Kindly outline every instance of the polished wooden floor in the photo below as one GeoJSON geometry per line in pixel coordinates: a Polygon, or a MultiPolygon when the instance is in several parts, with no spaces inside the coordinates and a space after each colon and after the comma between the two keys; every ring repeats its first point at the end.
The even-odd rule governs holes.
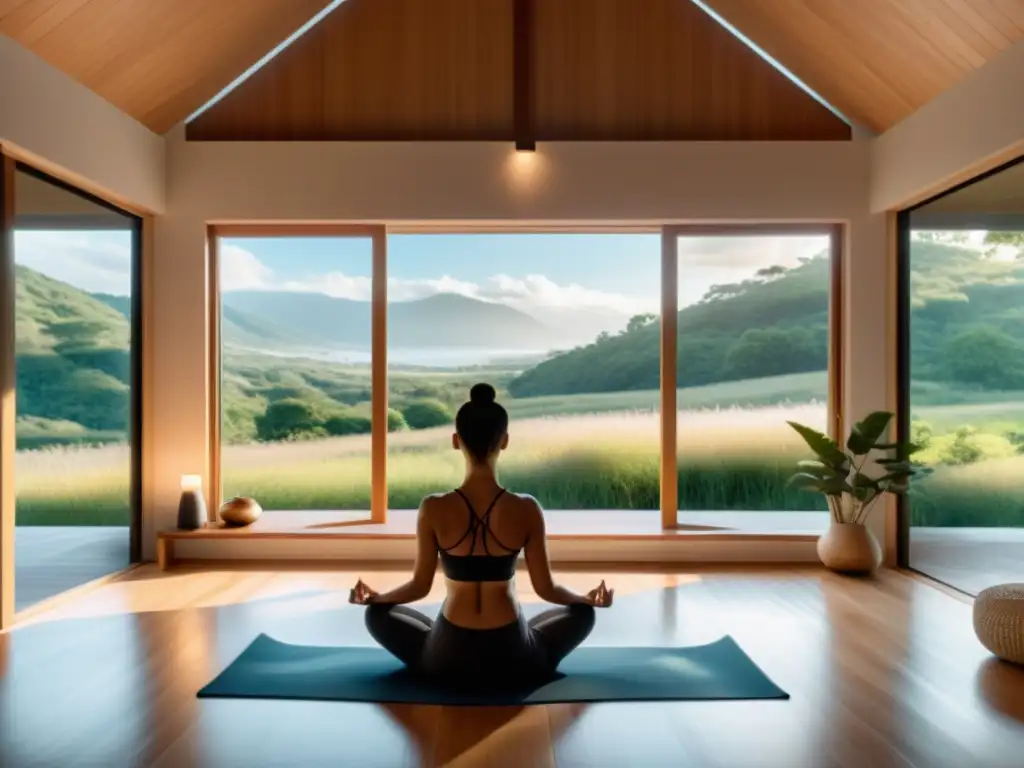
{"type": "MultiPolygon", "coordinates": [[[[195,693],[262,631],[291,642],[368,644],[360,609],[346,604],[346,590],[357,574],[379,589],[399,580],[398,573],[283,570],[277,567],[200,571],[188,566],[164,573],[148,565],[54,608],[30,613],[20,627],[0,637],[0,766],[29,766],[239,766],[550,766],[687,766],[771,768],[887,767],[1020,768],[1024,760],[1024,670],[991,660],[972,635],[970,603],[915,578],[891,572],[872,580],[848,580],[814,568],[706,569],[674,573],[638,572],[613,574],[617,605],[602,614],[590,643],[612,645],[696,644],[730,633],[769,676],[793,695],[789,701],[638,703],[479,709],[272,701],[197,700],[195,693]]],[[[596,574],[571,572],[563,579],[579,589],[590,585],[596,574]]],[[[540,607],[524,592],[529,611],[540,607]]]]}

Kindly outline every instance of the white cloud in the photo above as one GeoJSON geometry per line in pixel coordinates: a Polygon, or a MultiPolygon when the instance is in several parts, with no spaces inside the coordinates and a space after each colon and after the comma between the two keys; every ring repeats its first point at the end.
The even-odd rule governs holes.
{"type": "MultiPolygon", "coordinates": [[[[527,312],[538,309],[598,309],[626,314],[651,310],[650,304],[635,297],[592,289],[576,284],[559,284],[542,275],[529,275],[520,279],[499,273],[480,284],[445,275],[435,279],[414,279],[388,278],[388,298],[393,301],[417,300],[442,293],[458,294],[479,300],[506,304],[527,312]]],[[[222,252],[222,283],[225,290],[279,290],[322,293],[333,297],[364,301],[371,300],[372,285],[370,277],[348,275],[341,272],[333,272],[297,280],[278,281],[271,270],[263,264],[250,252],[235,246],[225,246],[222,252]]]]}
{"type": "Polygon", "coordinates": [[[131,290],[131,236],[129,232],[105,232],[99,233],[19,230],[15,233],[15,262],[85,291],[128,295],[131,290]]]}
{"type": "Polygon", "coordinates": [[[529,275],[524,278],[515,278],[500,274],[490,278],[483,292],[487,298],[524,309],[535,307],[555,309],[600,309],[616,311],[626,314],[648,310],[648,302],[638,297],[592,289],[576,284],[559,284],[542,275],[529,275]]]}
{"type": "Polygon", "coordinates": [[[812,257],[827,250],[829,243],[828,236],[793,235],[789,236],[758,236],[680,237],[678,244],[681,273],[685,268],[704,267],[752,274],[756,270],[768,266],[779,265],[789,267],[797,266],[802,258],[812,257]]]}
{"type": "Polygon", "coordinates": [[[249,251],[236,245],[222,244],[219,250],[221,290],[228,291],[257,290],[273,287],[274,279],[274,274],[272,270],[261,262],[256,256],[249,251]]]}

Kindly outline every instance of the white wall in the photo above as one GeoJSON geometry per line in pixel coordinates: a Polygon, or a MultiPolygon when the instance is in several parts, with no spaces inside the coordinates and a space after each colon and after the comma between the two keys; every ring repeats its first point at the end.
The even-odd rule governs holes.
{"type": "Polygon", "coordinates": [[[89,90],[7,37],[0,35],[0,143],[11,146],[18,154],[84,188],[141,211],[160,213],[165,209],[164,140],[89,90]]]}
{"type": "Polygon", "coordinates": [[[204,471],[207,441],[205,222],[250,219],[380,221],[389,223],[683,221],[841,221],[850,223],[849,295],[855,306],[847,340],[848,417],[886,406],[887,357],[877,351],[884,348],[885,297],[873,275],[855,269],[858,263],[877,265],[885,260],[884,217],[868,213],[869,146],[866,142],[798,143],[542,144],[535,155],[518,156],[505,144],[185,143],[180,130],[168,138],[168,215],[157,219],[153,346],[156,350],[153,436],[155,481],[145,509],[146,554],[152,557],[154,531],[174,525],[180,475],[204,471]]]}
{"type": "Polygon", "coordinates": [[[920,201],[1024,152],[1024,42],[1020,42],[1002,52],[959,84],[936,98],[873,142],[871,207],[873,211],[895,210],[920,201]]]}

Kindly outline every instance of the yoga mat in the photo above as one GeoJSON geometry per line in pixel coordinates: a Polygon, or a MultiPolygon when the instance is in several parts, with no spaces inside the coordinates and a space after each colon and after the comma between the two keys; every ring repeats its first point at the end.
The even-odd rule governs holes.
{"type": "Polygon", "coordinates": [[[446,690],[412,674],[383,649],[371,647],[322,647],[285,644],[261,634],[232,664],[197,694],[203,698],[252,698],[326,700],[355,702],[490,706],[580,702],[753,699],[788,699],[789,695],[774,684],[728,635],[709,645],[689,647],[580,647],[564,660],[555,679],[528,690],[486,694],[446,690]]]}

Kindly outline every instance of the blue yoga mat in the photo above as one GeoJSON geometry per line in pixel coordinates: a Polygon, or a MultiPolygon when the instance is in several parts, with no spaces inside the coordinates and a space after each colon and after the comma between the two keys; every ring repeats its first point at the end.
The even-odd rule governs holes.
{"type": "Polygon", "coordinates": [[[383,649],[368,647],[326,647],[285,644],[262,634],[225,670],[197,694],[201,697],[325,700],[357,702],[488,706],[585,702],[684,700],[788,699],[789,695],[774,684],[728,635],[713,643],[694,647],[581,647],[572,652],[561,664],[557,678],[529,690],[486,694],[446,690],[412,674],[383,649]]]}

